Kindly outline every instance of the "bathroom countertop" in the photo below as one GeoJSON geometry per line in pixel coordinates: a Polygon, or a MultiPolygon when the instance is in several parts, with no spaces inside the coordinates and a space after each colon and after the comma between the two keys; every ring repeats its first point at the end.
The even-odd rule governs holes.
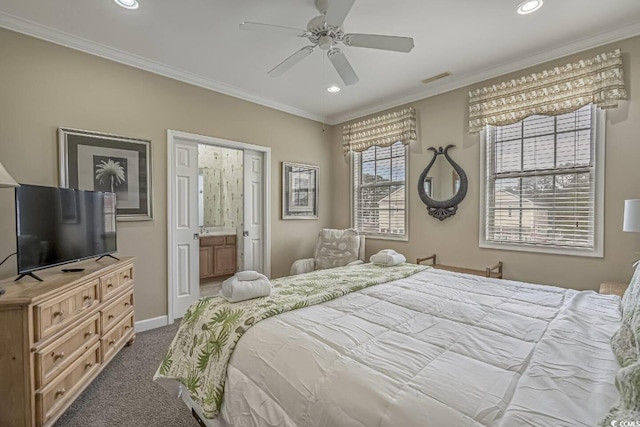
{"type": "Polygon", "coordinates": [[[205,227],[200,234],[200,237],[225,236],[233,236],[237,235],[237,229],[229,227],[205,227]]]}

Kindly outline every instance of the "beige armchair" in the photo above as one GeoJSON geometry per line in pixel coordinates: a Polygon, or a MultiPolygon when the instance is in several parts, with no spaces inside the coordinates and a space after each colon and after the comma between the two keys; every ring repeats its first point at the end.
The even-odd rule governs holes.
{"type": "Polygon", "coordinates": [[[310,272],[316,270],[360,264],[364,263],[365,249],[365,236],[360,234],[354,229],[339,230],[335,229],[323,229],[319,232],[313,258],[301,259],[294,262],[290,271],[290,275],[295,275],[310,272]]]}

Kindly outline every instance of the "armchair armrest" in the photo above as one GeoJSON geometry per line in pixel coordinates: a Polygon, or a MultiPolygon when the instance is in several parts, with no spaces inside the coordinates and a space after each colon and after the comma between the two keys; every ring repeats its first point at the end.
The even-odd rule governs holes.
{"type": "Polygon", "coordinates": [[[290,271],[290,275],[294,275],[306,273],[310,272],[315,270],[315,258],[309,258],[305,259],[295,260],[291,267],[290,271]]]}
{"type": "Polygon", "coordinates": [[[353,261],[347,264],[346,266],[353,266],[357,265],[364,264],[364,261],[363,261],[359,259],[354,261],[353,261]]]}

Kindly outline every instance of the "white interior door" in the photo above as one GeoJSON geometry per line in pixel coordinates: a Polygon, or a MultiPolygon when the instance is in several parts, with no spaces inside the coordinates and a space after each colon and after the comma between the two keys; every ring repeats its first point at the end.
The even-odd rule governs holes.
{"type": "Polygon", "coordinates": [[[170,164],[173,168],[170,196],[172,208],[170,223],[172,237],[171,241],[173,258],[170,262],[169,270],[173,280],[173,306],[171,323],[175,319],[183,316],[189,306],[199,298],[199,277],[198,192],[198,144],[190,141],[174,139],[173,150],[173,155],[170,159],[170,164]]]}
{"type": "Polygon", "coordinates": [[[242,270],[253,270],[264,273],[264,202],[263,153],[257,151],[244,149],[244,232],[243,243],[244,253],[242,270]]]}

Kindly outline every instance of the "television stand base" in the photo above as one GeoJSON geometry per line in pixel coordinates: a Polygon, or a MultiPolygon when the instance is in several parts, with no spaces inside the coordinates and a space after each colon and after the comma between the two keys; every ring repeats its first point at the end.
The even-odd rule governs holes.
{"type": "Polygon", "coordinates": [[[118,261],[120,260],[120,259],[110,254],[106,254],[108,255],[103,255],[97,258],[96,261],[96,262],[105,257],[109,257],[114,259],[118,261]]]}
{"type": "Polygon", "coordinates": [[[27,273],[26,273],[19,275],[20,276],[16,279],[15,280],[16,282],[23,278],[24,277],[29,276],[41,282],[43,281],[43,280],[31,272],[27,273]]]}

